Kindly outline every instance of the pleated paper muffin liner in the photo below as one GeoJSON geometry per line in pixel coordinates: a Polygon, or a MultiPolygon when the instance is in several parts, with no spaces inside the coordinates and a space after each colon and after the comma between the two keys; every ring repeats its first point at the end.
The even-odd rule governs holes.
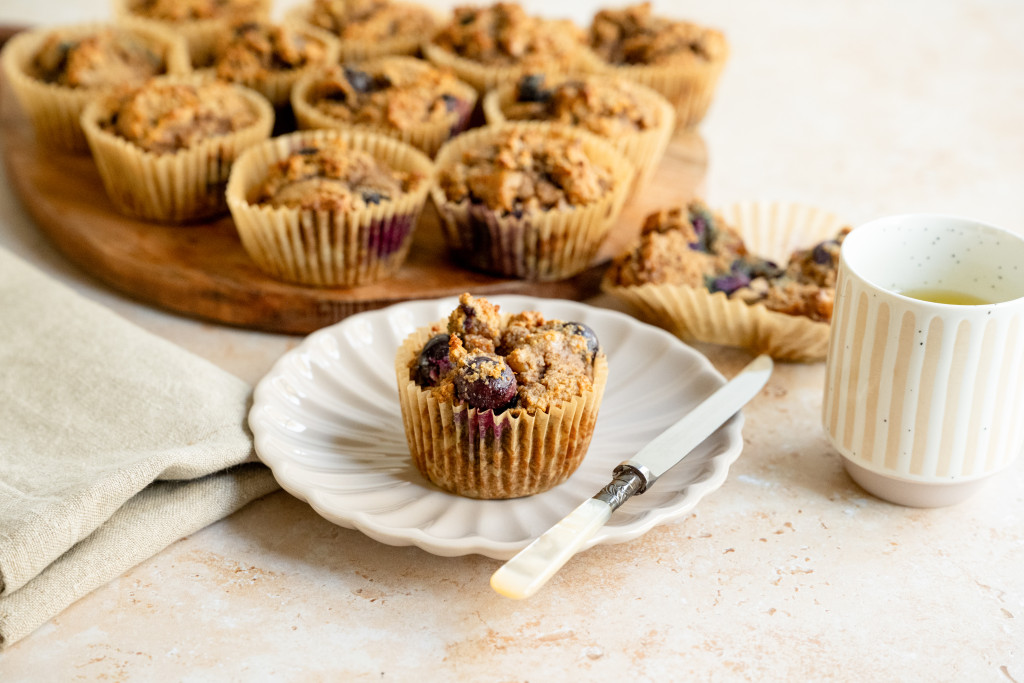
{"type": "Polygon", "coordinates": [[[230,25],[237,19],[252,21],[269,21],[272,0],[256,0],[254,8],[241,16],[230,14],[216,17],[176,21],[165,20],[147,17],[134,12],[133,8],[139,4],[138,0],[112,0],[113,11],[118,23],[130,26],[168,30],[183,38],[187,45],[192,65],[196,67],[203,67],[210,63],[216,44],[229,30],[230,25]]]}
{"type": "Polygon", "coordinates": [[[633,181],[634,171],[632,164],[607,142],[590,133],[566,125],[538,122],[507,122],[468,131],[445,144],[435,157],[438,169],[457,164],[465,151],[485,145],[507,130],[532,130],[549,131],[551,135],[570,135],[582,138],[587,155],[593,162],[609,168],[612,173],[612,186],[604,197],[594,202],[573,208],[528,212],[518,216],[493,210],[465,199],[457,203],[449,201],[440,187],[435,186],[432,191],[447,242],[456,259],[474,269],[501,276],[535,280],[555,280],[569,277],[586,269],[591,263],[606,235],[617,219],[633,181]]]}
{"type": "MultiPolygon", "coordinates": [[[[243,86],[231,84],[237,93],[246,100],[257,118],[254,123],[231,133],[204,139],[194,146],[169,153],[153,153],[102,127],[99,123],[109,115],[117,104],[108,97],[89,103],[81,117],[81,123],[106,191],[116,209],[123,214],[145,220],[170,223],[182,223],[211,217],[226,213],[227,207],[224,193],[232,165],[243,150],[268,138],[273,127],[274,112],[269,102],[261,95],[243,86]]],[[[201,75],[195,74],[189,77],[161,77],[150,82],[199,84],[207,79],[201,75]]]]}
{"type": "Polygon", "coordinates": [[[414,230],[434,177],[434,163],[416,148],[384,135],[359,131],[315,130],[294,133],[274,138],[247,151],[234,166],[227,189],[227,201],[244,249],[262,271],[275,278],[310,286],[350,287],[365,284],[389,277],[401,267],[411,246],[414,230]],[[270,167],[297,151],[329,139],[341,139],[351,149],[364,151],[394,169],[421,174],[422,179],[414,190],[395,199],[348,212],[306,210],[249,203],[250,194],[265,178],[270,167]]]}
{"type": "MultiPolygon", "coordinates": [[[[422,48],[424,56],[431,62],[440,67],[447,68],[455,72],[460,79],[476,88],[481,95],[504,84],[517,82],[522,76],[537,70],[536,66],[524,65],[507,65],[503,66],[487,65],[460,56],[430,42],[425,42],[422,48]]],[[[543,70],[548,73],[591,73],[600,71],[605,67],[597,55],[584,46],[580,46],[579,52],[572,64],[561,70],[555,69],[553,63],[544,65],[543,70]]]]}
{"type": "MultiPolygon", "coordinates": [[[[447,20],[447,16],[422,5],[401,2],[395,4],[430,10],[435,19],[432,25],[422,27],[422,31],[412,35],[394,35],[381,40],[371,41],[340,38],[341,50],[339,59],[340,63],[365,61],[381,57],[398,55],[415,56],[419,54],[422,42],[432,39],[434,35],[447,20]]],[[[302,5],[290,8],[284,15],[286,20],[311,26],[315,26],[309,18],[313,3],[309,0],[302,5]]]]}
{"type": "Polygon", "coordinates": [[[676,130],[695,127],[703,120],[713,99],[718,80],[728,57],[726,52],[717,60],[704,60],[694,59],[687,62],[659,65],[614,65],[605,63],[596,71],[621,77],[641,84],[663,95],[674,106],[676,113],[676,130]]]}
{"type": "MultiPolygon", "coordinates": [[[[830,324],[805,317],[772,311],[760,303],[751,305],[720,292],[713,293],[702,287],[666,284],[646,284],[638,286],[619,286],[607,279],[601,284],[604,291],[635,306],[648,321],[667,329],[686,341],[697,341],[746,348],[756,353],[766,353],[779,360],[802,362],[822,361],[827,353],[830,324]]],[[[829,212],[800,204],[747,202],[728,206],[718,212],[724,221],[739,231],[750,253],[768,258],[783,266],[793,251],[833,238],[845,224],[829,212]]]]}
{"type": "MultiPolygon", "coordinates": [[[[262,77],[237,79],[232,81],[258,92],[268,99],[276,109],[289,104],[292,91],[296,83],[304,76],[321,68],[325,65],[337,64],[341,49],[339,40],[332,34],[314,27],[293,23],[288,25],[289,28],[325,46],[325,52],[322,60],[306,64],[298,68],[269,70],[262,77]]],[[[217,78],[216,67],[207,67],[196,71],[213,78],[217,78]]]]}
{"type": "MultiPolygon", "coordinates": [[[[476,90],[468,84],[461,81],[454,82],[454,89],[459,102],[456,109],[443,121],[420,123],[404,130],[385,125],[352,124],[333,117],[317,109],[311,101],[309,93],[323,75],[323,71],[314,71],[305,75],[297,81],[291,95],[292,107],[299,129],[320,129],[359,130],[384,134],[416,147],[430,156],[434,156],[444,142],[465,130],[468,126],[478,98],[476,90]]],[[[430,69],[428,65],[420,60],[398,56],[407,60],[413,68],[430,69]]],[[[364,68],[373,65],[374,60],[363,64],[364,68]]]]}
{"type": "Polygon", "coordinates": [[[443,328],[443,322],[417,330],[402,343],[396,355],[395,368],[404,427],[413,461],[423,476],[436,485],[455,494],[478,499],[506,499],[541,493],[565,481],[581,464],[592,437],[607,378],[607,361],[602,353],[595,358],[593,389],[559,406],[532,414],[521,411],[517,417],[507,412],[495,416],[492,410],[480,411],[460,403],[438,401],[430,391],[422,389],[411,379],[409,366],[427,340],[443,328]]]}
{"type": "MultiPolygon", "coordinates": [[[[650,177],[663,157],[675,128],[675,111],[671,104],[659,93],[638,83],[632,82],[628,85],[642,104],[657,112],[658,125],[653,128],[620,135],[614,138],[604,138],[620,153],[631,162],[636,170],[635,187],[641,187],[650,177]]],[[[487,124],[503,123],[507,120],[506,111],[514,100],[517,82],[504,84],[489,92],[484,98],[482,106],[487,124]]],[[[599,75],[588,78],[604,78],[615,79],[615,76],[599,75]]]]}
{"type": "Polygon", "coordinates": [[[89,149],[80,121],[81,114],[89,102],[112,92],[119,85],[79,88],[41,81],[28,73],[28,66],[49,35],[59,32],[73,38],[84,38],[97,32],[113,28],[137,34],[152,45],[160,47],[164,58],[166,74],[183,75],[190,73],[191,68],[185,44],[179,38],[160,29],[118,26],[101,23],[88,23],[67,26],[47,27],[22,32],[11,38],[5,45],[0,58],[5,77],[34,128],[37,140],[43,145],[68,152],[84,152],[89,149]]]}

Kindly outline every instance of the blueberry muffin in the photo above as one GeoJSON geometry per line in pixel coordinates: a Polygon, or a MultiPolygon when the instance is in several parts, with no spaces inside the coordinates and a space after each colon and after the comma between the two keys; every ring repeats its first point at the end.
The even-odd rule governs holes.
{"type": "Polygon", "coordinates": [[[537,122],[516,122],[483,127],[456,137],[438,152],[439,181],[433,192],[449,247],[457,260],[471,268],[501,276],[542,280],[570,277],[588,267],[607,233],[617,219],[634,176],[632,166],[602,139],[573,127],[537,122]]]}
{"type": "Polygon", "coordinates": [[[565,481],[579,466],[589,445],[607,377],[607,362],[595,332],[583,323],[549,320],[536,310],[507,315],[485,299],[463,294],[448,319],[416,331],[399,346],[395,366],[404,425],[414,463],[426,478],[447,491],[473,498],[511,498],[543,492],[565,481]]]}
{"type": "Polygon", "coordinates": [[[545,19],[527,14],[518,4],[500,2],[489,6],[464,6],[455,8],[453,18],[424,48],[425,56],[435,63],[453,69],[461,79],[477,88],[481,94],[504,83],[514,81],[524,74],[539,70],[551,73],[563,73],[594,70],[600,67],[599,61],[586,45],[586,37],[583,31],[569,20],[545,19]]]}
{"type": "Polygon", "coordinates": [[[233,169],[226,198],[245,250],[261,270],[275,278],[310,286],[352,287],[390,277],[404,262],[412,241],[413,232],[435,174],[430,159],[411,146],[379,134],[332,130],[302,131],[272,139],[245,152],[233,169]]]}
{"type": "Polygon", "coordinates": [[[453,73],[412,57],[392,56],[311,73],[297,83],[292,98],[292,107],[300,128],[354,128],[386,134],[419,148],[429,155],[434,155],[443,143],[466,128],[477,99],[477,93],[471,86],[458,80],[453,73]]]}
{"type": "Polygon", "coordinates": [[[319,28],[339,37],[342,46],[340,59],[345,62],[366,60],[387,55],[417,55],[422,42],[430,39],[443,21],[442,17],[426,6],[410,2],[394,2],[390,0],[312,0],[292,9],[287,14],[288,18],[319,28]]]}
{"type": "Polygon", "coordinates": [[[182,37],[187,44],[193,67],[201,68],[209,64],[214,47],[224,34],[228,33],[231,25],[239,21],[269,21],[271,0],[113,0],[114,13],[119,23],[126,25],[161,29],[182,37]]]}
{"type": "Polygon", "coordinates": [[[234,24],[220,37],[212,51],[210,71],[219,79],[244,85],[262,93],[276,108],[288,105],[292,87],[301,76],[314,70],[337,62],[340,52],[340,44],[335,36],[311,27],[246,20],[234,24]]]}
{"type": "Polygon", "coordinates": [[[783,360],[811,361],[824,359],[833,304],[839,249],[848,230],[829,214],[797,205],[743,205],[731,208],[731,220],[711,211],[697,199],[686,206],[649,215],[635,245],[615,258],[604,275],[603,289],[634,304],[652,321],[667,327],[684,339],[747,347],[783,360]],[[801,240],[820,240],[812,247],[794,251],[784,266],[751,250],[749,240],[762,241],[772,234],[785,236],[786,245],[801,240]]]}
{"type": "Polygon", "coordinates": [[[645,182],[662,158],[674,128],[675,118],[674,109],[661,95],[639,84],[623,79],[601,75],[550,76],[543,73],[531,73],[523,76],[516,82],[503,85],[487,94],[482,105],[488,123],[523,120],[550,121],[579,127],[607,140],[636,167],[638,185],[645,182]]]}
{"type": "Polygon", "coordinates": [[[177,223],[207,218],[227,212],[224,193],[232,163],[242,150],[268,137],[274,123],[273,109],[264,97],[242,86],[197,78],[185,79],[162,77],[91,103],[82,114],[81,123],[108,195],[117,210],[127,215],[148,220],[177,223]]]}
{"type": "Polygon", "coordinates": [[[45,146],[70,151],[88,150],[79,119],[88,101],[112,92],[117,87],[141,83],[151,77],[164,74],[185,75],[191,70],[185,44],[176,37],[161,31],[120,27],[104,24],[84,24],[32,30],[20,33],[7,42],[0,56],[5,77],[35,128],[37,140],[45,146]]]}
{"type": "Polygon", "coordinates": [[[643,84],[661,93],[676,107],[677,126],[683,128],[695,126],[702,120],[711,102],[718,79],[729,54],[728,42],[720,31],[690,22],[654,15],[649,1],[623,8],[602,10],[595,15],[589,30],[590,46],[612,72],[643,84]]]}

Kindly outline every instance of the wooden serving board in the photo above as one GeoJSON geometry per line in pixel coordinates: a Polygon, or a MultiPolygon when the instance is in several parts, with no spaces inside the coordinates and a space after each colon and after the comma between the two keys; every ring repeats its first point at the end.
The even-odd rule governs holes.
{"type": "Polygon", "coordinates": [[[441,297],[469,291],[477,295],[512,293],[579,300],[597,293],[601,276],[610,258],[631,244],[649,211],[681,203],[696,194],[706,167],[706,149],[698,132],[677,135],[653,180],[633,195],[590,268],[572,279],[554,282],[536,282],[496,278],[464,269],[449,259],[436,212],[429,203],[418,225],[408,260],[393,279],[350,289],[304,287],[275,280],[259,271],[244,250],[229,216],[213,221],[182,226],[148,223],[120,215],[109,201],[90,155],[61,154],[41,147],[12,93],[0,82],[0,141],[10,183],[34,221],[68,259],[111,287],[142,301],[176,312],[226,324],[279,333],[306,334],[355,313],[413,299],[441,297]]]}

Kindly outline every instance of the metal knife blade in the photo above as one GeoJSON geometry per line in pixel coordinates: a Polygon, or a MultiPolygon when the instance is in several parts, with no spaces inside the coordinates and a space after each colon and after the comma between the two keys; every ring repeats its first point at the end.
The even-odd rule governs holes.
{"type": "Polygon", "coordinates": [[[686,415],[641,449],[632,459],[625,461],[615,468],[613,481],[530,544],[496,571],[491,578],[491,587],[506,597],[521,599],[534,594],[560,568],[606,523],[613,512],[632,496],[641,494],[669,469],[681,460],[739,410],[763,388],[774,367],[770,357],[763,355],[754,360],[732,379],[712,394],[686,415]]]}

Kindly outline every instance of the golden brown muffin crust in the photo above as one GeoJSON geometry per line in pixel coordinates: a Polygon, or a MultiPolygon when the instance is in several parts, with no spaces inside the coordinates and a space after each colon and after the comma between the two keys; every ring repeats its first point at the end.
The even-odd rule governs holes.
{"type": "Polygon", "coordinates": [[[408,57],[389,57],[357,65],[334,67],[316,79],[308,91],[307,100],[320,112],[342,122],[360,125],[383,126],[404,130],[426,123],[442,122],[451,117],[458,107],[466,106],[457,95],[458,80],[447,70],[436,68],[422,61],[408,57]]]}
{"type": "Polygon", "coordinates": [[[409,3],[394,3],[387,0],[314,0],[313,4],[307,19],[311,24],[329,31],[344,39],[358,41],[373,41],[407,35],[430,35],[436,25],[436,18],[427,8],[409,3]]]}
{"type": "Polygon", "coordinates": [[[595,52],[611,64],[665,64],[683,60],[698,59],[708,61],[716,61],[724,58],[727,52],[727,45],[723,33],[690,22],[654,16],[649,1],[623,8],[602,10],[595,15],[590,30],[590,45],[595,52]]]}
{"type": "Polygon", "coordinates": [[[308,65],[325,61],[327,48],[321,41],[300,30],[289,26],[262,22],[246,21],[234,24],[228,32],[223,35],[214,51],[214,65],[217,77],[228,81],[260,81],[273,72],[296,70],[308,65]]]}
{"type": "Polygon", "coordinates": [[[832,239],[793,253],[785,269],[749,253],[737,231],[716,214],[712,214],[702,202],[695,200],[684,209],[680,208],[655,213],[648,216],[638,242],[633,248],[614,259],[606,275],[606,281],[619,286],[638,286],[646,284],[668,284],[702,287],[751,304],[762,303],[770,310],[791,315],[804,316],[816,321],[830,321],[834,301],[836,276],[841,245],[850,228],[844,228],[832,239]]]}
{"type": "MultiPolygon", "coordinates": [[[[595,352],[574,324],[556,320],[547,320],[538,311],[527,311],[504,317],[499,313],[499,307],[482,298],[475,298],[465,292],[459,299],[459,305],[449,316],[446,329],[449,339],[449,354],[450,370],[440,376],[430,389],[440,401],[457,400],[456,378],[461,373],[465,379],[500,376],[505,366],[512,369],[516,381],[516,394],[511,411],[544,412],[593,388],[595,352]],[[486,360],[473,364],[469,363],[470,358],[486,360]]],[[[415,358],[409,370],[415,379],[415,358]]]]}
{"type": "Polygon", "coordinates": [[[208,138],[229,134],[256,123],[258,116],[251,105],[233,86],[220,82],[197,84],[151,81],[142,87],[119,96],[119,105],[101,126],[152,153],[168,153],[191,147],[208,138]]]}
{"type": "Polygon", "coordinates": [[[58,30],[50,34],[41,45],[30,66],[31,73],[40,80],[65,86],[81,88],[138,83],[166,71],[165,59],[159,51],[155,50],[141,37],[129,31],[110,28],[100,30],[86,37],[70,39],[58,30]]]}
{"type": "Polygon", "coordinates": [[[263,203],[278,207],[296,208],[317,211],[351,211],[394,200],[403,194],[415,190],[424,179],[418,174],[400,171],[389,166],[363,151],[351,149],[341,139],[329,139],[298,150],[270,168],[264,182],[254,190],[251,199],[252,203],[263,203]]]}
{"type": "Polygon", "coordinates": [[[590,159],[586,153],[582,138],[567,131],[505,130],[494,143],[465,151],[457,164],[440,170],[439,184],[449,200],[456,203],[466,199],[487,206],[490,210],[508,212],[559,209],[588,204],[606,196],[612,185],[612,174],[610,169],[590,159]]]}
{"type": "Polygon", "coordinates": [[[498,3],[487,7],[465,6],[455,8],[453,21],[435,36],[434,43],[449,52],[482,64],[494,66],[519,65],[534,65],[539,68],[562,70],[573,64],[586,40],[584,32],[569,20],[544,19],[528,15],[517,3],[498,3]]]}
{"type": "Polygon", "coordinates": [[[158,20],[176,22],[236,16],[250,16],[260,6],[258,0],[139,0],[128,4],[131,14],[158,20]]]}
{"type": "Polygon", "coordinates": [[[504,111],[507,118],[513,120],[544,120],[579,126],[603,137],[612,138],[654,128],[660,125],[658,110],[639,96],[634,85],[624,80],[595,76],[553,77],[542,74],[530,74],[523,77],[516,83],[512,101],[504,111]]]}

